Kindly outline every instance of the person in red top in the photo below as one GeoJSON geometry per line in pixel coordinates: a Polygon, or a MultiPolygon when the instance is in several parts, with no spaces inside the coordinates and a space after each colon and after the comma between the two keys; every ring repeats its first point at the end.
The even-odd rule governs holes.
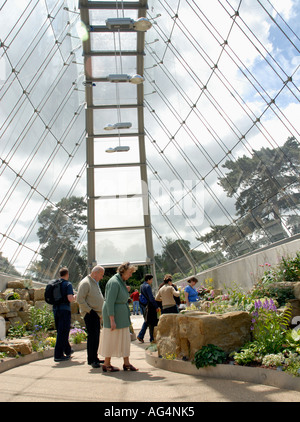
{"type": "Polygon", "coordinates": [[[137,289],[135,289],[135,290],[130,296],[133,302],[133,315],[139,315],[139,293],[137,289]]]}

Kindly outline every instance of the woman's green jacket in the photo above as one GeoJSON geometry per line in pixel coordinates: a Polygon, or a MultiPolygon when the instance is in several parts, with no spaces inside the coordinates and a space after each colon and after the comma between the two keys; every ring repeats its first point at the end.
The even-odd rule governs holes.
{"type": "Polygon", "coordinates": [[[113,315],[115,320],[117,329],[129,327],[131,323],[130,318],[130,312],[128,302],[129,294],[125,283],[119,273],[118,273],[111,277],[108,281],[105,288],[105,299],[102,311],[103,323],[104,328],[110,328],[110,320],[109,316],[113,315]]]}

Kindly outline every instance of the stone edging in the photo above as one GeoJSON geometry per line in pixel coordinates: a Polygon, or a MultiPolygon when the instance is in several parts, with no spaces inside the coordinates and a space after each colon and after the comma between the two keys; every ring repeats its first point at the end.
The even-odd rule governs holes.
{"type": "Polygon", "coordinates": [[[272,386],[282,389],[300,391],[300,378],[281,371],[274,370],[263,368],[256,368],[243,366],[219,364],[215,367],[209,367],[197,369],[195,365],[188,361],[176,360],[171,360],[159,358],[157,352],[150,352],[146,350],[146,359],[147,363],[157,368],[183,374],[194,375],[202,377],[232,380],[272,386]]]}
{"type": "MultiPolygon", "coordinates": [[[[14,358],[7,358],[1,362],[0,360],[0,373],[4,372],[10,369],[26,364],[39,360],[52,357],[54,356],[54,348],[49,349],[45,350],[42,352],[34,352],[17,358],[13,357],[14,358]]],[[[83,342],[79,344],[73,344],[71,345],[73,350],[76,351],[85,350],[87,346],[87,342],[83,342]]]]}

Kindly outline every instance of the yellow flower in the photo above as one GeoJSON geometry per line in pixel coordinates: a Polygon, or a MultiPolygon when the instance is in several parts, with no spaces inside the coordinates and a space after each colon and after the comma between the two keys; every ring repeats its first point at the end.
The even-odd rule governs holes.
{"type": "Polygon", "coordinates": [[[56,342],[56,338],[54,337],[47,337],[46,340],[47,343],[49,343],[50,347],[55,347],[56,342]]]}

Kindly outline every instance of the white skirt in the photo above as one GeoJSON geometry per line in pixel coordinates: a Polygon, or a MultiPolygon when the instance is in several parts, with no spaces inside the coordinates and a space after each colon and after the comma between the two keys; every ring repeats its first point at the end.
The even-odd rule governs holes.
{"type": "Polygon", "coordinates": [[[112,330],[109,328],[103,328],[101,329],[99,349],[99,354],[104,357],[129,357],[130,353],[130,347],[131,339],[129,327],[124,328],[112,330]]]}

